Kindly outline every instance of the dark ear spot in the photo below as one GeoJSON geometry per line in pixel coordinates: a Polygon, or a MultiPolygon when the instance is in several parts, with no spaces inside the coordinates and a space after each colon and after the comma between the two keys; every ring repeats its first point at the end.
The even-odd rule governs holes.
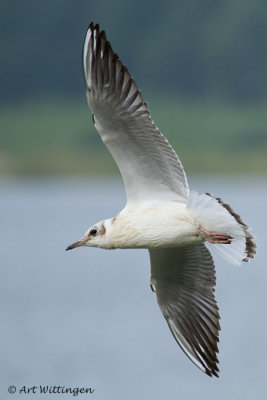
{"type": "Polygon", "coordinates": [[[104,224],[102,224],[101,228],[98,233],[99,235],[103,235],[107,232],[106,231],[104,224]]]}

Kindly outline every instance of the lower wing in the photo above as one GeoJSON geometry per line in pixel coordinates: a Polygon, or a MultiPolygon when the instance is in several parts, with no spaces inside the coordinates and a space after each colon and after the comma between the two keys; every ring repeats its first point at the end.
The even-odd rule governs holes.
{"type": "Polygon", "coordinates": [[[219,320],[219,313],[214,294],[214,290],[216,282],[214,265],[212,257],[204,244],[192,245],[171,248],[149,249],[151,264],[151,284],[152,290],[156,292],[158,303],[172,333],[175,339],[187,356],[204,372],[210,376],[218,376],[217,358],[218,348],[217,344],[219,340],[218,333],[220,329],[219,320]]]}

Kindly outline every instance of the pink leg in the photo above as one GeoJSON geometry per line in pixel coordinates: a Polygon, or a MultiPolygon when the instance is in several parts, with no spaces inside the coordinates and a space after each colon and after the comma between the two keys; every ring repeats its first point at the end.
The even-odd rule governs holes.
{"type": "Polygon", "coordinates": [[[201,226],[200,227],[200,231],[204,233],[204,239],[209,242],[213,244],[230,244],[231,242],[232,237],[229,235],[228,234],[211,231],[208,230],[201,226]]]}

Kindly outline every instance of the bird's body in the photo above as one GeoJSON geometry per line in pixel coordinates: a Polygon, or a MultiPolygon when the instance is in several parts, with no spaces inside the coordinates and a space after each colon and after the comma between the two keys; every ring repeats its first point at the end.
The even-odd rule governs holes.
{"type": "Polygon", "coordinates": [[[106,248],[145,248],[174,247],[187,244],[203,242],[203,234],[199,229],[197,221],[191,215],[185,204],[176,202],[149,202],[125,207],[119,214],[110,220],[106,225],[110,227],[107,230],[108,241],[106,245],[100,246],[106,248]]]}
{"type": "Polygon", "coordinates": [[[213,246],[220,254],[232,264],[237,265],[254,257],[256,247],[254,239],[247,226],[229,205],[207,193],[200,195],[190,191],[184,169],[176,153],[155,125],[150,115],[147,104],[143,101],[142,96],[128,70],[113,51],[105,33],[91,23],[85,39],[83,57],[83,64],[87,98],[96,129],[118,165],[126,188],[127,203],[124,209],[114,217],[99,222],[91,227],[80,240],[68,246],[67,250],[80,246],[98,247],[107,249],[148,248],[151,264],[151,288],[156,293],[159,306],[175,339],[187,356],[206,374],[218,376],[217,355],[218,350],[219,314],[214,294],[216,280],[213,259],[205,244],[213,246]]]}

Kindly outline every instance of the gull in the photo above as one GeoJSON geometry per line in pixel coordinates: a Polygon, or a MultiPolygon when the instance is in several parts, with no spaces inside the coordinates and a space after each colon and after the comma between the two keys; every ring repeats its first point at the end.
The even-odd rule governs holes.
{"type": "Polygon", "coordinates": [[[218,251],[226,260],[235,265],[240,265],[242,261],[247,262],[255,256],[256,248],[254,238],[247,226],[228,204],[208,193],[200,194],[190,191],[184,169],[175,151],[153,122],[148,107],[127,68],[113,51],[104,31],[100,31],[99,25],[91,23],[85,37],[83,53],[83,67],[88,105],[92,112],[93,122],[104,143],[117,163],[124,182],[127,198],[126,207],[113,218],[103,220],[90,227],[80,240],[68,246],[66,250],[84,246],[112,249],[145,248],[149,251],[151,266],[151,288],[156,294],[158,304],[176,341],[187,356],[204,372],[210,376],[218,376],[218,371],[219,311],[214,294],[216,281],[214,262],[207,245],[218,251]]]}

